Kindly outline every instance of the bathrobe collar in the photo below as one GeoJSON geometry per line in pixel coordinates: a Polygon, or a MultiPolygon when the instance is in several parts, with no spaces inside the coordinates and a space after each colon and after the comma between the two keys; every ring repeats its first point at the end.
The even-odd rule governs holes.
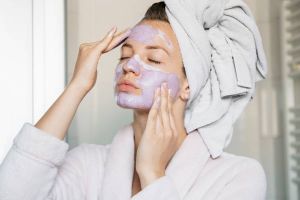
{"type": "MultiPolygon", "coordinates": [[[[131,199],[133,175],[134,171],[134,133],[132,124],[129,124],[122,127],[113,138],[108,155],[107,155],[102,185],[101,200],[108,200],[112,199],[117,200],[131,199]]],[[[170,177],[174,183],[179,194],[182,199],[193,184],[202,169],[210,157],[208,150],[201,137],[197,131],[193,131],[187,135],[180,147],[174,155],[166,168],[165,175],[170,177]]]]}

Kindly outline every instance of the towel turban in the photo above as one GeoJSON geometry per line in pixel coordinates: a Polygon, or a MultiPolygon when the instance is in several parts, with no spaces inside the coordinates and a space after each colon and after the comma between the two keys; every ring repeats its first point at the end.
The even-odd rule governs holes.
{"type": "Polygon", "coordinates": [[[184,123],[187,133],[197,130],[202,137],[209,151],[212,158],[217,158],[229,144],[232,137],[233,125],[247,104],[254,96],[256,82],[266,78],[267,69],[267,65],[261,37],[253,16],[247,5],[242,0],[165,0],[166,6],[166,12],[172,28],[177,38],[180,48],[190,90],[190,97],[187,103],[184,118],[184,123]]]}

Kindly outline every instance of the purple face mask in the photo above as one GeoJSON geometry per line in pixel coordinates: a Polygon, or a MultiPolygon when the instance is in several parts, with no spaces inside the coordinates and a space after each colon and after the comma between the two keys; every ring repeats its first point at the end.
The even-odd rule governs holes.
{"type": "Polygon", "coordinates": [[[149,25],[145,25],[141,24],[136,26],[132,29],[131,28],[131,32],[128,38],[139,42],[145,44],[153,44],[155,40],[162,40],[171,51],[173,49],[173,45],[171,41],[165,33],[158,29],[154,28],[153,27],[149,25]]]}
{"type": "MultiPolygon", "coordinates": [[[[124,108],[139,109],[143,109],[147,110],[150,109],[153,103],[155,91],[156,88],[160,87],[163,82],[167,82],[168,86],[171,90],[171,95],[172,99],[176,99],[178,95],[180,87],[180,81],[177,74],[164,71],[156,67],[154,67],[143,62],[139,55],[136,54],[126,62],[121,63],[117,66],[115,71],[114,86],[115,93],[114,94],[115,100],[118,105],[124,108]],[[137,92],[131,91],[118,91],[117,83],[120,79],[124,71],[124,67],[133,71],[137,76],[133,83],[140,89],[136,89],[137,92]]],[[[128,37],[142,43],[147,43],[151,42],[151,37],[153,41],[158,35],[159,37],[164,36],[162,32],[147,25],[137,25],[131,32],[132,35],[128,37]]],[[[167,44],[171,45],[170,40],[167,44]]],[[[167,39],[165,36],[163,38],[167,39]]]]}

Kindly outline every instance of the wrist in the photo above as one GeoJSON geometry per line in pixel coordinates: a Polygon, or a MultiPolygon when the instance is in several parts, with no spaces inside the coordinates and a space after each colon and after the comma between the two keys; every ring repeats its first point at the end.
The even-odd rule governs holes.
{"type": "Polygon", "coordinates": [[[141,187],[144,188],[148,185],[150,184],[159,178],[165,175],[165,171],[156,172],[152,171],[148,171],[146,172],[142,172],[138,173],[140,180],[141,187]]]}
{"type": "Polygon", "coordinates": [[[67,84],[67,89],[71,90],[75,92],[79,95],[83,97],[90,91],[86,89],[86,88],[79,84],[73,81],[70,81],[68,85],[67,84]]]}
{"type": "Polygon", "coordinates": [[[66,90],[69,92],[67,93],[72,93],[72,96],[76,97],[74,98],[79,98],[81,101],[89,91],[87,90],[83,87],[75,82],[72,81],[67,85],[66,90]]]}

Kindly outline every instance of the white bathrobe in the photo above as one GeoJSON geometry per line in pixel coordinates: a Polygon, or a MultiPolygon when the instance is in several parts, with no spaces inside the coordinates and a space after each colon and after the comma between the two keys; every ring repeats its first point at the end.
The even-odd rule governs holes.
{"type": "Polygon", "coordinates": [[[104,145],[92,144],[81,144],[69,151],[69,144],[49,134],[29,123],[25,123],[16,137],[12,146],[0,167],[0,200],[7,200],[131,200],[233,200],[265,200],[267,182],[264,170],[260,163],[254,159],[235,155],[224,152],[216,159],[212,159],[200,135],[196,131],[189,134],[173,157],[166,169],[165,175],[154,181],[132,197],[132,181],[134,169],[134,135],[131,124],[122,127],[115,136],[111,144],[104,145]]]}

